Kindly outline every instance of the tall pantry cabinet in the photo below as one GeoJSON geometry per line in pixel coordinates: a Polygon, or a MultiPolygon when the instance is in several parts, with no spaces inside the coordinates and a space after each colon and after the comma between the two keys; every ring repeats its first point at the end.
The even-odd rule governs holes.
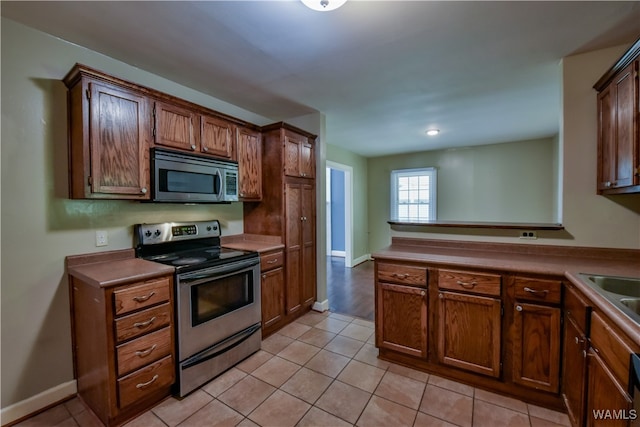
{"type": "Polygon", "coordinates": [[[244,202],[244,233],[280,236],[285,246],[284,304],[281,320],[264,328],[263,336],[268,335],[308,311],[316,298],[316,240],[315,135],[294,127],[285,123],[277,123],[262,128],[263,146],[263,197],[261,202],[244,202]]]}

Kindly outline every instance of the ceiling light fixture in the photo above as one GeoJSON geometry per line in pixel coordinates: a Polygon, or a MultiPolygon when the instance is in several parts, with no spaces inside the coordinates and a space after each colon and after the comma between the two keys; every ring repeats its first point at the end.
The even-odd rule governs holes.
{"type": "Polygon", "coordinates": [[[347,0],[301,0],[303,4],[304,4],[311,9],[318,11],[329,11],[334,10],[340,7],[345,4],[347,0]]]}
{"type": "Polygon", "coordinates": [[[438,129],[428,129],[426,132],[427,135],[430,136],[434,136],[439,134],[440,132],[440,130],[438,129]]]}

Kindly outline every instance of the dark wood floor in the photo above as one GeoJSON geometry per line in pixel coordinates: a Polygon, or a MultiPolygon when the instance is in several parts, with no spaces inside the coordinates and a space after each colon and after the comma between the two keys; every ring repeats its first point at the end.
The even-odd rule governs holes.
{"type": "Polygon", "coordinates": [[[344,258],[336,257],[327,257],[327,291],[329,303],[329,310],[333,312],[357,317],[373,321],[374,317],[374,263],[371,261],[367,261],[352,268],[345,268],[344,258]]]}

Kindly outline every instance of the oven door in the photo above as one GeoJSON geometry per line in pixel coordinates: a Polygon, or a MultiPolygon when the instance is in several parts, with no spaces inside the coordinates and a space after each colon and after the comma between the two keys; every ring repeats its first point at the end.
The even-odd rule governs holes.
{"type": "Polygon", "coordinates": [[[178,349],[180,362],[200,351],[212,346],[261,321],[259,258],[247,259],[249,260],[234,261],[215,267],[181,274],[177,276],[178,349]]]}

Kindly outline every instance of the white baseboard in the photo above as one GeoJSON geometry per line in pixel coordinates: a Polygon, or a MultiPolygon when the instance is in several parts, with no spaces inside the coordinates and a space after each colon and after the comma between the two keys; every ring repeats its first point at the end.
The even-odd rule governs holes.
{"type": "Polygon", "coordinates": [[[77,393],[77,382],[74,380],[59,385],[44,391],[36,395],[11,405],[5,408],[0,408],[0,419],[3,426],[32,414],[44,408],[73,396],[77,393]]]}
{"type": "Polygon", "coordinates": [[[354,267],[366,261],[371,260],[371,256],[370,254],[366,254],[353,260],[352,265],[352,267],[354,267]]]}
{"type": "Polygon", "coordinates": [[[331,256],[340,257],[344,258],[346,256],[346,252],[344,251],[331,250],[331,256]]]}
{"type": "Polygon", "coordinates": [[[325,299],[325,300],[321,302],[315,301],[312,307],[312,310],[316,311],[321,312],[327,311],[329,308],[329,304],[328,299],[325,299]]]}

